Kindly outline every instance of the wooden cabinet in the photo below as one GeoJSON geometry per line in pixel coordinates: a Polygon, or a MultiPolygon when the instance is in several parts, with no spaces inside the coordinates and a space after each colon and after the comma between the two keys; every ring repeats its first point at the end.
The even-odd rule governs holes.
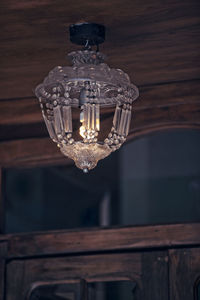
{"type": "Polygon", "coordinates": [[[62,231],[32,234],[7,235],[1,238],[0,249],[1,300],[37,300],[52,300],[64,299],[77,300],[120,299],[149,300],[187,300],[198,299],[196,286],[200,276],[200,224],[175,225],[127,227],[123,228],[79,231],[62,231]],[[126,291],[122,289],[122,285],[130,290],[129,294],[130,298],[123,296],[126,291]],[[104,294],[94,292],[103,286],[104,294]],[[106,287],[110,293],[110,297],[106,292],[106,287]],[[112,298],[112,288],[115,294],[112,298]],[[119,289],[121,294],[116,294],[119,289]]]}
{"type": "Polygon", "coordinates": [[[170,299],[174,300],[179,299],[192,299],[199,300],[200,298],[199,288],[200,272],[200,248],[193,248],[173,249],[169,251],[170,261],[170,284],[171,288],[170,293],[170,299]]]}
{"type": "MultiPolygon", "coordinates": [[[[121,253],[98,254],[74,256],[69,256],[46,258],[14,260],[7,265],[7,300],[26,299],[33,289],[43,285],[49,286],[49,289],[59,283],[70,287],[70,284],[85,282],[85,298],[78,299],[88,299],[87,296],[89,288],[89,283],[93,283],[97,282],[101,283],[106,282],[129,281],[135,283],[135,287],[132,299],[161,300],[159,299],[168,300],[168,287],[167,282],[168,276],[167,259],[167,255],[166,251],[157,251],[153,252],[121,253]]],[[[75,300],[77,298],[71,298],[75,300]]]]}

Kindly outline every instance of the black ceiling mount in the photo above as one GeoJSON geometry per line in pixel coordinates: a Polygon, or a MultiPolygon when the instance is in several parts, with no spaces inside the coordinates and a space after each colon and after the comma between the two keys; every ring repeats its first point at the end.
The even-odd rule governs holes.
{"type": "Polygon", "coordinates": [[[70,41],[73,43],[80,45],[89,46],[98,45],[104,42],[105,38],[105,26],[99,24],[91,23],[81,23],[77,24],[74,24],[69,27],[70,33],[70,41]]]}

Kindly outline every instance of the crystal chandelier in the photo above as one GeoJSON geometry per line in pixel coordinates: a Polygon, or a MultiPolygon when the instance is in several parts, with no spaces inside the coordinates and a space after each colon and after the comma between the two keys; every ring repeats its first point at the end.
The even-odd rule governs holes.
{"type": "Polygon", "coordinates": [[[84,46],[83,50],[72,52],[68,55],[72,62],[72,66],[56,67],[51,71],[41,84],[37,86],[35,91],[36,95],[39,99],[43,117],[51,139],[57,144],[63,154],[74,160],[76,166],[86,172],[94,168],[100,159],[107,157],[110,153],[120,148],[126,139],[129,131],[131,116],[132,104],[139,94],[137,87],[131,83],[128,75],[121,70],[110,68],[104,61],[105,57],[102,53],[98,51],[99,44],[103,42],[105,38],[105,28],[103,25],[87,23],[70,25],[70,38],[71,42],[84,46]],[[113,119],[110,130],[107,136],[102,141],[98,137],[100,130],[100,113],[102,109],[107,107],[114,107],[113,119]],[[74,121],[72,116],[77,115],[76,109],[80,118],[79,139],[75,137],[76,133],[73,129],[74,121]],[[96,51],[91,49],[96,45],[96,51]]]}

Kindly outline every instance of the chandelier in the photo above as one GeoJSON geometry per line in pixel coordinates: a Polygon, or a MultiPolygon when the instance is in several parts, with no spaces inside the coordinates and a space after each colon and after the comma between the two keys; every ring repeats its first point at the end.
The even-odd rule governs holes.
{"type": "Polygon", "coordinates": [[[137,87],[131,83],[128,75],[121,70],[111,68],[104,62],[105,56],[99,50],[99,44],[105,41],[105,26],[92,23],[82,23],[70,26],[70,39],[73,43],[84,46],[82,50],[69,53],[68,55],[72,62],[72,66],[58,66],[53,69],[44,80],[43,83],[37,86],[35,92],[39,100],[42,113],[47,129],[51,138],[58,146],[63,154],[74,160],[77,167],[81,169],[86,173],[95,167],[100,159],[107,157],[110,153],[115,151],[120,148],[125,141],[129,131],[131,116],[132,104],[139,94],[137,87]],[[112,124],[107,136],[100,140],[100,119],[101,110],[114,107],[112,124]],[[77,109],[80,121],[78,129],[73,130],[74,120],[73,116],[77,116],[77,109]],[[96,50],[92,50],[92,46],[96,46],[96,50]],[[79,134],[77,138],[77,130],[79,134]]]}

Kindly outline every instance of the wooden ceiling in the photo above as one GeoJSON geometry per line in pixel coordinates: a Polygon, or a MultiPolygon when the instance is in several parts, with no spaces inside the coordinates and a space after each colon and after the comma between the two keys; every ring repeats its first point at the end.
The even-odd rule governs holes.
{"type": "Polygon", "coordinates": [[[67,53],[78,48],[69,42],[68,25],[82,21],[101,23],[106,26],[106,41],[100,49],[107,55],[107,62],[112,67],[121,68],[129,74],[131,79],[140,88],[140,97],[135,103],[135,112],[131,126],[130,139],[142,133],[164,128],[175,127],[189,127],[196,128],[200,126],[200,101],[199,97],[200,81],[200,0],[170,0],[164,1],[134,0],[69,1],[59,0],[55,1],[47,0],[2,0],[0,6],[1,16],[0,20],[1,26],[0,38],[1,42],[0,55],[1,59],[0,120],[0,164],[4,166],[20,165],[37,161],[41,163],[53,158],[56,162],[64,159],[49,138],[42,118],[38,102],[34,95],[34,88],[54,66],[70,64],[66,59],[67,53]]]}

